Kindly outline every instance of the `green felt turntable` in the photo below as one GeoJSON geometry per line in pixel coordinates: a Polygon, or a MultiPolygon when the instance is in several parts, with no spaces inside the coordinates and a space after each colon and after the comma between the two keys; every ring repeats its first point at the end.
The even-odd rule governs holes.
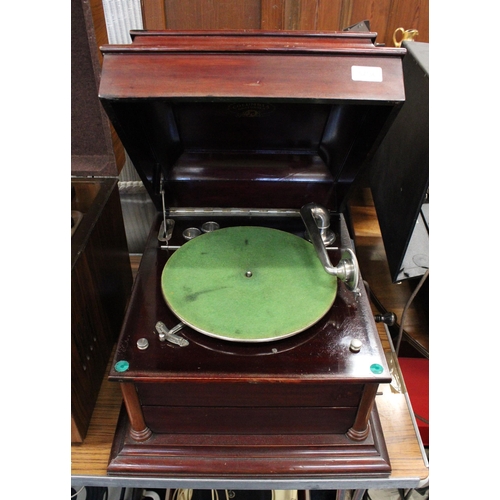
{"type": "Polygon", "coordinates": [[[162,290],[167,304],[183,323],[204,334],[226,340],[244,342],[261,342],[282,339],[306,330],[324,316],[334,302],[337,290],[337,279],[326,272],[321,264],[311,243],[290,233],[263,227],[242,226],[226,228],[201,235],[185,243],[167,262],[162,274],[162,290]]]}

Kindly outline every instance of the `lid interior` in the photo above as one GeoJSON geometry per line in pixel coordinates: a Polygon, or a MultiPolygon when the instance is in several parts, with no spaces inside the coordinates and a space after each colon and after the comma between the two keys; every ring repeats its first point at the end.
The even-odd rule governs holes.
{"type": "MultiPolygon", "coordinates": [[[[212,53],[208,49],[217,45],[217,36],[212,33],[204,47],[191,52],[186,47],[189,34],[182,34],[182,48],[176,53],[172,40],[152,46],[124,46],[105,49],[100,92],[101,101],[158,210],[162,209],[161,191],[165,191],[167,207],[200,206],[267,208],[298,208],[312,200],[338,211],[357,173],[374,150],[405,97],[401,67],[401,51],[381,55],[381,49],[374,46],[376,60],[372,60],[363,37],[363,49],[352,48],[353,37],[346,38],[350,48],[338,49],[343,37],[335,37],[335,50],[327,54],[314,52],[314,37],[301,38],[302,45],[312,44],[306,54],[282,52],[268,54],[260,47],[261,52],[249,54],[239,49],[228,54],[212,53]],[[351,82],[350,71],[352,64],[369,64],[383,67],[387,82],[351,82]]],[[[161,33],[154,36],[162,40],[161,33]]]]}

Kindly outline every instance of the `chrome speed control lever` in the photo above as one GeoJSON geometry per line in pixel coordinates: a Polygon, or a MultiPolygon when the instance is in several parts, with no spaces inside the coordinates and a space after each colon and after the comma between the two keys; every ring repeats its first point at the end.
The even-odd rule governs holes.
{"type": "Polygon", "coordinates": [[[306,228],[309,238],[312,243],[321,262],[326,272],[336,277],[345,283],[349,290],[355,293],[359,293],[359,268],[356,256],[350,248],[341,249],[341,259],[337,266],[333,266],[330,261],[322,234],[325,228],[325,221],[329,224],[329,217],[327,211],[322,207],[314,203],[310,203],[303,206],[300,211],[301,216],[306,228]],[[328,219],[323,215],[327,213],[328,219]]]}

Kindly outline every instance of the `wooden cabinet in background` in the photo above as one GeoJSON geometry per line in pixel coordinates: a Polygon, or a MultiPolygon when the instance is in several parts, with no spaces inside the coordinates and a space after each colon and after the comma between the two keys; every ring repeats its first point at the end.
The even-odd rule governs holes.
{"type": "Polygon", "coordinates": [[[72,442],[81,443],[85,437],[111,352],[119,333],[132,284],[132,277],[117,182],[118,171],[110,126],[98,100],[97,92],[100,69],[92,17],[89,4],[81,0],[72,0],[72,106],[71,213],[72,226],[71,235],[71,424],[72,442]]]}
{"type": "Polygon", "coordinates": [[[132,284],[131,272],[116,179],[72,179],[72,220],[75,224],[75,230],[72,236],[71,305],[71,353],[72,359],[71,368],[72,442],[82,442],[86,433],[109,358],[120,329],[132,284]]]}

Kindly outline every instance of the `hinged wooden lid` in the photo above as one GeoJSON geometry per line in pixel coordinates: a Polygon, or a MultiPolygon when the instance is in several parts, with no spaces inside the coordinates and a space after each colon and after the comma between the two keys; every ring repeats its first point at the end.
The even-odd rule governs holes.
{"type": "Polygon", "coordinates": [[[100,99],[157,208],[161,210],[161,185],[165,191],[167,206],[193,206],[279,208],[297,208],[313,200],[335,210],[339,209],[354,178],[385,132],[404,99],[402,60],[405,50],[375,46],[375,33],[345,33],[234,31],[198,32],[161,31],[133,31],[130,45],[109,45],[101,48],[104,58],[99,94],[100,99]]]}

